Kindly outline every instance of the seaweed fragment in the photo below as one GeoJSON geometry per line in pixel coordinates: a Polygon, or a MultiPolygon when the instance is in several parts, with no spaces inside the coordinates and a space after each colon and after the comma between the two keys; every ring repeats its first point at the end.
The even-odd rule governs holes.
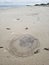
{"type": "Polygon", "coordinates": [[[39,49],[35,51],[34,54],[35,54],[39,53],[39,49]]]}
{"type": "Polygon", "coordinates": [[[3,48],[1,45],[0,48],[3,48]]]}
{"type": "Polygon", "coordinates": [[[45,48],[43,49],[49,51],[49,48],[45,48]]]}
{"type": "Polygon", "coordinates": [[[10,28],[5,28],[8,30],[10,30],[10,28]]]}
{"type": "Polygon", "coordinates": [[[28,27],[26,27],[25,30],[28,30],[28,27]]]}

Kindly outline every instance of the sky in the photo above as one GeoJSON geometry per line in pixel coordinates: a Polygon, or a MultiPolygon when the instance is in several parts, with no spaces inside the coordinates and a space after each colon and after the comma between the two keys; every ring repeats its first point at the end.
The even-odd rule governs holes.
{"type": "Polygon", "coordinates": [[[8,3],[13,4],[17,4],[15,3],[20,4],[21,3],[22,4],[27,3],[25,4],[29,3],[27,4],[38,3],[45,3],[49,2],[49,0],[0,0],[1,5],[2,4],[7,4],[8,3]]]}

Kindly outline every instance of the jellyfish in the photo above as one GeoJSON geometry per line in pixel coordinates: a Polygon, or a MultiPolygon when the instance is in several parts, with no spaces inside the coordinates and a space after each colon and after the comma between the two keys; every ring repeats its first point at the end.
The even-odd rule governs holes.
{"type": "Polygon", "coordinates": [[[30,34],[23,34],[17,37],[16,36],[11,40],[10,40],[9,45],[8,49],[9,47],[8,51],[13,55],[17,57],[26,57],[34,55],[35,52],[34,51],[40,48],[40,45],[39,40],[30,34]]]}

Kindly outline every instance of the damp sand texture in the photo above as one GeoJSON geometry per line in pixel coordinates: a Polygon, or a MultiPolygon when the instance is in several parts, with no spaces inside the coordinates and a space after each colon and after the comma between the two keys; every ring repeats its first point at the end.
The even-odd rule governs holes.
{"type": "Polygon", "coordinates": [[[0,65],[49,65],[49,7],[47,6],[43,7],[45,6],[23,6],[25,7],[21,7],[6,9],[0,9],[0,65]],[[38,42],[37,44],[34,42],[39,41],[40,46],[38,47],[38,42]],[[36,48],[38,48],[39,48],[40,47],[40,50],[36,48]],[[33,45],[34,43],[35,43],[35,45],[33,45]],[[29,33],[29,38],[28,36],[29,33]],[[30,38],[29,40],[27,39],[30,38]],[[23,43],[20,43],[21,42],[23,43]]]}

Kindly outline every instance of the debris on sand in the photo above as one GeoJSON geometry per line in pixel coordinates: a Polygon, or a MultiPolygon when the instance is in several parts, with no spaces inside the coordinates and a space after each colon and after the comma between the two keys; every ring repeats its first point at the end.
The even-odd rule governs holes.
{"type": "Polygon", "coordinates": [[[28,27],[26,27],[25,30],[28,30],[28,27]]]}
{"type": "Polygon", "coordinates": [[[43,49],[49,51],[49,48],[45,48],[43,49]]]}
{"type": "Polygon", "coordinates": [[[0,48],[3,48],[1,45],[0,48]]]}
{"type": "Polygon", "coordinates": [[[15,19],[18,20],[20,20],[20,18],[15,19]]]}
{"type": "Polygon", "coordinates": [[[33,53],[35,54],[39,53],[39,49],[38,49],[33,53]]]}
{"type": "Polygon", "coordinates": [[[10,28],[5,28],[8,30],[10,30],[10,28]]]}

